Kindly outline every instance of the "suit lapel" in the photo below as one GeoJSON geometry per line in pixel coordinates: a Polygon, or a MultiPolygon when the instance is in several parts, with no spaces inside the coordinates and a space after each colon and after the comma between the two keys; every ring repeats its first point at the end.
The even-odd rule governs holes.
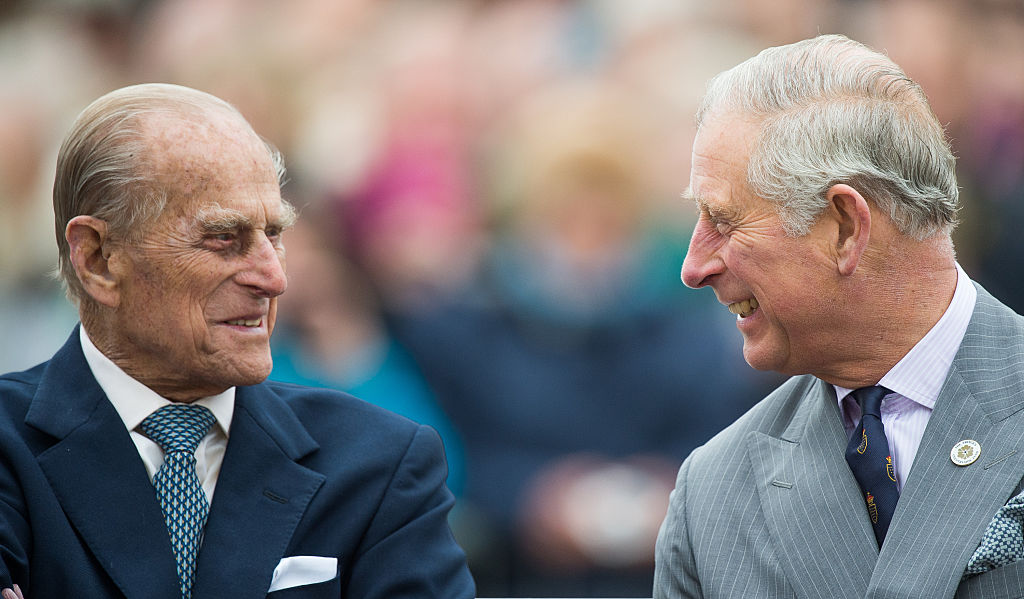
{"type": "Polygon", "coordinates": [[[906,482],[870,588],[891,590],[896,580],[922,597],[951,596],[958,585],[960,577],[996,511],[1012,496],[1024,472],[1024,357],[1019,347],[1020,319],[979,288],[978,305],[937,402],[906,482]],[[954,466],[949,455],[955,443],[970,438],[981,444],[981,458],[967,467],[954,466]]]}
{"type": "Polygon", "coordinates": [[[867,518],[848,507],[862,505],[859,489],[845,461],[846,435],[841,423],[836,400],[832,388],[821,381],[808,378],[814,382],[805,386],[793,419],[784,433],[778,438],[761,433],[751,434],[748,452],[768,528],[777,547],[780,559],[797,596],[818,597],[860,597],[866,588],[877,556],[877,547],[867,518]]]}
{"type": "Polygon", "coordinates": [[[28,424],[56,438],[57,442],[38,456],[38,461],[66,515],[100,565],[110,576],[126,597],[180,599],[175,562],[163,516],[144,466],[120,418],[91,374],[81,352],[77,330],[48,365],[26,418],[28,424]]]}
{"type": "Polygon", "coordinates": [[[318,447],[286,404],[264,385],[238,389],[228,444],[198,560],[196,582],[192,595],[196,599],[231,597],[239,599],[265,597],[275,568],[287,549],[297,525],[311,500],[325,480],[324,476],[295,462],[318,447]]]}
{"type": "Polygon", "coordinates": [[[957,379],[948,393],[941,398],[929,423],[899,503],[872,582],[872,587],[892,587],[892,580],[904,580],[920,591],[920,596],[951,596],[971,556],[996,512],[1011,496],[1024,468],[1024,429],[1020,413],[994,424],[973,398],[963,383],[957,379]],[[983,448],[980,459],[969,466],[959,468],[950,460],[950,451],[957,442],[964,439],[975,439],[983,448]],[[922,559],[906,559],[918,555],[922,559]]]}

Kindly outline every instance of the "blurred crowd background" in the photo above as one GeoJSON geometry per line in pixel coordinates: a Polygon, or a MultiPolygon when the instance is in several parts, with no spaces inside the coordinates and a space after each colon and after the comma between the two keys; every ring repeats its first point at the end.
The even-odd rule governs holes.
{"type": "Polygon", "coordinates": [[[50,274],[56,259],[50,195],[57,146],[74,117],[90,101],[113,88],[148,80],[195,86],[230,101],[285,155],[290,172],[284,195],[302,211],[300,225],[286,236],[290,284],[274,336],[275,379],[337,387],[436,427],[445,439],[451,472],[449,482],[459,499],[451,524],[468,554],[481,596],[650,596],[654,539],[678,465],[688,452],[749,407],[779,380],[745,366],[732,318],[709,291],[687,291],[677,278],[695,213],[678,199],[687,182],[695,106],[707,78],[766,47],[837,31],[886,51],[923,85],[959,156],[963,209],[957,244],[965,271],[1019,311],[1024,307],[1024,56],[1024,3],[1019,0],[61,0],[2,0],[0,18],[0,370],[22,369],[48,357],[68,335],[77,318],[50,274]]]}

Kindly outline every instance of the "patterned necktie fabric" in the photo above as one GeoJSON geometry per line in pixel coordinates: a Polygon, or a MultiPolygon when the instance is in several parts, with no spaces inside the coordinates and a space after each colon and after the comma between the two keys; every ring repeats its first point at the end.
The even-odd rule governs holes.
{"type": "Polygon", "coordinates": [[[190,599],[197,556],[203,528],[208,514],[209,505],[196,471],[195,449],[216,420],[209,410],[203,406],[187,404],[171,404],[155,411],[140,424],[140,431],[159,445],[165,453],[164,462],[154,477],[153,481],[164,516],[177,562],[177,566],[183,599],[190,599]]]}
{"type": "Polygon", "coordinates": [[[890,391],[884,387],[875,386],[856,389],[852,395],[861,407],[862,415],[846,450],[846,459],[864,495],[868,513],[879,547],[882,545],[895,510],[899,495],[890,451],[881,420],[880,409],[882,398],[890,391]]]}
{"type": "Polygon", "coordinates": [[[969,561],[964,574],[964,578],[1014,563],[1024,558],[1024,492],[1014,497],[998,510],[993,520],[988,526],[979,546],[969,561]]]}

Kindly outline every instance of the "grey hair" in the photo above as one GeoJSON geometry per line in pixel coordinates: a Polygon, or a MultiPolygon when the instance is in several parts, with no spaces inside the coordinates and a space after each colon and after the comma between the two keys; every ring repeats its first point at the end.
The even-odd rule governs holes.
{"type": "Polygon", "coordinates": [[[827,206],[826,191],[840,182],[854,187],[888,214],[902,233],[922,240],[940,232],[948,235],[957,224],[958,192],[953,153],[922,89],[889,58],[841,35],[825,35],[792,44],[768,49],[712,79],[697,114],[698,131],[708,117],[726,113],[754,116],[761,124],[761,132],[749,159],[747,178],[753,192],[776,204],[786,232],[795,236],[804,235],[827,206]]]}
{"type": "MultiPolygon", "coordinates": [[[[186,117],[206,114],[213,110],[224,110],[245,120],[233,106],[214,96],[190,88],[167,84],[141,84],[118,89],[97,99],[78,115],[59,150],[53,193],[56,238],[59,258],[57,273],[70,299],[80,302],[86,295],[72,265],[69,245],[64,235],[69,220],[79,215],[89,215],[105,221],[111,233],[122,237],[129,242],[138,241],[147,224],[153,222],[166,206],[168,190],[157,184],[146,167],[149,154],[149,145],[142,132],[146,117],[156,114],[172,114],[186,117]]],[[[285,171],[282,154],[264,139],[281,185],[284,181],[285,171]]]]}

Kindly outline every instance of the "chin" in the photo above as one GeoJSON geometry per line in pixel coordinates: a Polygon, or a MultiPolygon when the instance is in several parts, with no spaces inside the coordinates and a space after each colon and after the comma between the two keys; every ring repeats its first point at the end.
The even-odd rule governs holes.
{"type": "Polygon", "coordinates": [[[248,373],[245,382],[238,384],[243,385],[255,385],[261,383],[267,379],[271,372],[272,368],[268,365],[266,368],[248,373]]]}
{"type": "Polygon", "coordinates": [[[745,345],[743,352],[744,359],[754,370],[779,372],[784,374],[788,374],[785,369],[784,361],[780,359],[781,355],[781,350],[768,348],[755,348],[745,345]]]}
{"type": "Polygon", "coordinates": [[[231,372],[232,376],[225,376],[225,379],[230,379],[223,381],[230,386],[243,386],[259,384],[265,380],[269,376],[272,369],[272,361],[268,355],[265,360],[248,362],[240,364],[235,364],[228,368],[224,368],[224,374],[231,372]]]}

